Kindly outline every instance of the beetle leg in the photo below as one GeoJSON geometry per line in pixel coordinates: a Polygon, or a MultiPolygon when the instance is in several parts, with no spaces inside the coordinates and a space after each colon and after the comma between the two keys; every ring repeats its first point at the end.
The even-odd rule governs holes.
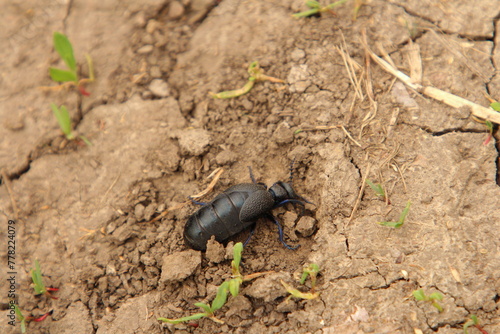
{"type": "MultiPolygon", "coordinates": [[[[287,199],[277,204],[276,207],[278,207],[286,204],[287,203],[291,203],[294,205],[299,205],[301,209],[301,216],[303,216],[305,212],[305,206],[302,200],[291,199],[287,199]]],[[[309,203],[311,202],[306,202],[309,203]]]]}
{"type": "Polygon", "coordinates": [[[207,202],[200,202],[195,200],[191,197],[190,196],[188,197],[190,201],[194,204],[198,205],[202,205],[203,206],[207,204],[207,202]]]}
{"type": "Polygon", "coordinates": [[[250,177],[253,183],[257,183],[255,178],[254,177],[251,166],[248,166],[250,177]]]}
{"type": "Polygon", "coordinates": [[[284,240],[283,234],[283,230],[280,223],[279,222],[272,214],[267,214],[266,216],[270,219],[277,225],[278,229],[279,237],[279,241],[287,248],[291,250],[294,250],[301,246],[299,245],[293,246],[293,247],[288,245],[284,240]]]}
{"type": "Polygon", "coordinates": [[[251,227],[249,236],[248,236],[246,240],[243,244],[244,247],[248,244],[255,231],[256,226],[255,222],[251,227]]]}
{"type": "Polygon", "coordinates": [[[291,186],[293,183],[293,171],[294,165],[296,158],[294,158],[291,163],[289,169],[290,170],[289,183],[291,186]]]}

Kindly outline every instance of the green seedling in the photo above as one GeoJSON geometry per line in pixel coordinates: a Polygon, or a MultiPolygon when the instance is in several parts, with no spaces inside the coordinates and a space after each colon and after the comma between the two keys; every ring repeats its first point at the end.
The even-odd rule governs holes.
{"type": "Polygon", "coordinates": [[[281,279],[281,283],[290,295],[287,299],[288,300],[293,297],[301,299],[305,299],[309,300],[317,298],[319,295],[319,293],[315,291],[317,276],[320,270],[317,264],[312,263],[308,266],[304,266],[303,273],[300,280],[300,284],[304,284],[307,278],[310,277],[311,281],[311,288],[309,292],[303,292],[293,287],[282,280],[281,279]]]}
{"type": "Polygon", "coordinates": [[[424,293],[423,289],[421,289],[413,291],[413,295],[414,297],[417,301],[421,301],[430,302],[440,313],[444,311],[442,307],[437,301],[441,301],[443,299],[443,295],[441,293],[437,292],[433,293],[428,296],[424,293]]]}
{"type": "Polygon", "coordinates": [[[91,146],[92,144],[85,136],[81,135],[75,136],[72,130],[71,119],[67,108],[63,105],[59,107],[53,103],[51,103],[51,107],[54,114],[59,124],[61,130],[65,136],[69,140],[74,140],[78,138],[85,142],[87,145],[91,146]]]}
{"type": "Polygon", "coordinates": [[[15,312],[17,316],[18,320],[20,323],[21,329],[21,333],[26,333],[26,319],[19,308],[17,304],[14,305],[15,312]]]}
{"type": "MultiPolygon", "coordinates": [[[[291,15],[296,18],[308,17],[311,16],[325,12],[329,12],[333,14],[336,14],[333,12],[333,8],[337,6],[341,5],[345,3],[350,0],[341,0],[330,4],[326,6],[322,6],[318,1],[314,1],[308,0],[310,1],[306,1],[306,6],[310,8],[309,10],[291,15]]],[[[357,11],[360,11],[358,7],[355,7],[356,13],[355,11],[354,15],[357,15],[357,11]]],[[[360,7],[361,5],[358,6],[360,7]]]]}
{"type": "Polygon", "coordinates": [[[378,197],[385,201],[386,199],[386,195],[384,190],[381,184],[375,184],[368,179],[366,179],[366,182],[375,193],[377,197],[378,197]]]}
{"type": "Polygon", "coordinates": [[[219,286],[217,294],[215,298],[210,306],[204,303],[195,303],[194,305],[203,309],[206,312],[198,313],[194,314],[190,316],[174,319],[163,318],[163,317],[158,318],[159,321],[175,324],[200,319],[204,317],[207,317],[214,321],[218,323],[223,323],[225,322],[215,317],[214,312],[222,307],[226,303],[227,297],[229,290],[229,282],[225,281],[222,285],[219,286]]]}
{"type": "Polygon", "coordinates": [[[314,291],[316,285],[317,275],[319,272],[319,266],[313,263],[303,269],[303,273],[300,280],[300,284],[305,284],[305,282],[308,276],[310,277],[311,281],[311,290],[314,291]]]}
{"type": "Polygon", "coordinates": [[[37,317],[29,316],[31,317],[25,317],[22,313],[17,304],[14,304],[14,309],[19,322],[20,322],[21,329],[21,333],[26,333],[27,329],[27,322],[31,321],[40,322],[44,320],[50,315],[52,315],[53,311],[52,310],[48,312],[41,316],[37,317]]]}
{"type": "Polygon", "coordinates": [[[352,19],[355,20],[356,20],[360,9],[362,8],[360,7],[364,4],[364,0],[355,0],[355,3],[353,11],[352,19]]]}
{"type": "Polygon", "coordinates": [[[476,327],[482,334],[488,334],[487,331],[482,328],[482,326],[480,326],[478,318],[474,315],[470,315],[469,318],[469,319],[463,326],[463,330],[464,334],[468,334],[468,328],[472,326],[476,327]]]}
{"type": "Polygon", "coordinates": [[[260,67],[258,62],[254,60],[250,65],[248,69],[249,77],[247,82],[242,88],[234,90],[220,92],[218,93],[209,93],[213,98],[222,99],[226,99],[238,97],[247,94],[252,89],[256,82],[261,81],[270,81],[276,83],[284,83],[283,80],[265,75],[260,67]]]}
{"type": "Polygon", "coordinates": [[[483,143],[484,146],[488,145],[491,140],[493,136],[494,127],[492,122],[488,120],[485,121],[485,126],[487,127],[488,131],[488,135],[487,137],[483,143]]]}
{"type": "Polygon", "coordinates": [[[247,282],[264,275],[270,273],[270,271],[266,272],[260,272],[247,275],[243,276],[240,272],[240,268],[241,256],[243,249],[243,245],[240,241],[239,243],[235,244],[233,250],[232,273],[232,278],[229,282],[229,290],[233,297],[236,297],[239,293],[240,286],[245,282],[247,282]]]}
{"type": "MultiPolygon", "coordinates": [[[[486,128],[487,126],[488,132],[488,136],[483,143],[484,146],[488,145],[491,140],[493,136],[494,129],[495,129],[494,125],[491,121],[487,120],[484,121],[486,128]]],[[[495,111],[500,112],[500,103],[496,101],[491,99],[490,102],[490,107],[495,110],[495,111]]]]}
{"type": "Polygon", "coordinates": [[[219,286],[216,296],[210,305],[203,303],[195,303],[194,305],[203,309],[204,312],[194,314],[190,316],[174,319],[163,318],[163,317],[157,319],[161,321],[174,324],[196,320],[206,317],[218,323],[223,323],[225,322],[215,317],[214,312],[223,307],[227,300],[228,294],[229,292],[233,296],[237,296],[242,283],[256,278],[268,273],[269,272],[264,272],[256,273],[244,276],[241,275],[239,267],[241,262],[241,256],[243,249],[243,245],[241,242],[234,245],[232,267],[233,278],[228,281],[226,281],[219,286]]]}
{"type": "Polygon", "coordinates": [[[35,260],[35,269],[31,269],[31,272],[32,280],[34,284],[35,295],[40,295],[45,294],[53,299],[58,299],[58,298],[51,295],[51,292],[54,292],[59,290],[58,288],[48,287],[46,287],[43,281],[40,264],[39,264],[38,260],[35,260]]]}
{"type": "Polygon", "coordinates": [[[85,90],[84,86],[86,83],[93,82],[95,78],[93,64],[91,57],[89,55],[85,55],[89,70],[89,78],[84,79],[80,79],[78,73],[76,60],[73,51],[72,45],[66,35],[56,32],[53,35],[54,48],[69,69],[67,70],[51,67],[49,69],[49,73],[52,79],[57,82],[63,82],[64,84],[58,87],[61,87],[67,85],[76,87],[82,95],[88,96],[91,94],[85,90]]]}
{"type": "Polygon", "coordinates": [[[385,226],[396,228],[400,228],[404,223],[406,217],[409,211],[411,204],[411,203],[412,202],[408,201],[405,208],[402,213],[401,212],[400,219],[396,222],[379,222],[378,224],[385,226]]]}

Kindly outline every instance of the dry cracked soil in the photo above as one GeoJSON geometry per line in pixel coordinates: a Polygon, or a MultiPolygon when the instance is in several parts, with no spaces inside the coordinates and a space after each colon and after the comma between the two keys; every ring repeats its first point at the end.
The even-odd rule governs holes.
{"type": "MultiPolygon", "coordinates": [[[[498,1],[393,0],[349,1],[319,15],[297,19],[291,15],[307,9],[303,0],[149,0],[141,1],[93,0],[0,0],[0,60],[0,245],[0,333],[20,333],[20,324],[9,325],[11,292],[24,315],[35,317],[53,311],[43,322],[29,321],[27,333],[407,333],[459,333],[470,315],[477,315],[484,333],[500,333],[500,205],[498,137],[496,131],[488,143],[488,128],[465,108],[457,109],[414,92],[370,60],[366,47],[393,62],[400,71],[410,74],[410,55],[421,55],[422,82],[487,107],[491,98],[500,100],[500,7],[498,1]],[[175,325],[158,322],[157,317],[176,318],[199,312],[194,303],[213,301],[218,286],[231,277],[232,243],[245,240],[249,232],[236,235],[226,244],[211,243],[207,252],[190,251],[182,239],[186,219],[198,209],[186,199],[208,188],[210,192],[200,200],[209,201],[228,186],[250,182],[247,166],[251,166],[256,180],[267,185],[292,178],[296,192],[311,202],[303,210],[288,204],[272,211],[284,228],[286,242],[301,247],[291,251],[280,244],[275,224],[264,218],[257,221],[255,234],[243,251],[242,273],[272,272],[242,285],[239,296],[233,297],[215,314],[223,323],[203,319],[175,325]],[[60,30],[71,39],[82,76],[89,76],[85,53],[93,58],[97,80],[85,87],[92,94],[85,97],[73,89],[57,89],[47,73],[50,66],[64,67],[53,47],[52,33],[60,30]],[[243,87],[248,77],[247,66],[256,60],[269,76],[284,80],[280,83],[261,81],[245,96],[218,101],[210,93],[243,87]],[[289,299],[280,279],[307,292],[311,283],[298,287],[303,266],[312,263],[320,266],[315,300],[289,299]],[[75,131],[89,139],[93,146],[63,137],[49,104],[67,105],[75,131]],[[60,288],[52,296],[34,296],[30,273],[38,258],[46,285],[60,288]],[[427,294],[441,292],[443,313],[427,302],[414,300],[412,292],[421,288],[427,294]],[[397,221],[407,202],[412,204],[402,227],[392,228],[376,222],[397,221]],[[387,198],[378,197],[365,180],[382,185],[387,198]],[[217,168],[224,170],[212,189],[208,187],[217,168]]],[[[471,326],[469,333],[481,333],[471,326]]]]}

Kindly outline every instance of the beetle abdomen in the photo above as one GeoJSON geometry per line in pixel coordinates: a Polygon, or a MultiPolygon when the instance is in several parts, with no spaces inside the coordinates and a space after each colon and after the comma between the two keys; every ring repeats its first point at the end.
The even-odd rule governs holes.
{"type": "Polygon", "coordinates": [[[206,204],[190,217],[185,225],[184,234],[184,238],[187,244],[194,249],[199,250],[206,250],[206,243],[213,235],[218,242],[222,242],[240,232],[254,222],[241,222],[239,217],[241,208],[251,192],[238,190],[229,188],[226,192],[220,194],[211,202],[206,204]]]}

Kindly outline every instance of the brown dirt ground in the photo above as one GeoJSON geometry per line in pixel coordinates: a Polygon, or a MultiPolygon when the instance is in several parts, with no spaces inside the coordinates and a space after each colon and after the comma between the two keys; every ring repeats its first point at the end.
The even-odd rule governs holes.
{"type": "MultiPolygon", "coordinates": [[[[318,17],[295,20],[290,14],[306,9],[303,1],[179,0],[1,1],[0,66],[0,169],[4,170],[0,192],[1,242],[0,303],[8,302],[7,247],[8,219],[16,219],[16,292],[21,309],[29,316],[53,310],[53,315],[41,323],[29,322],[29,333],[420,333],[459,333],[469,314],[476,314],[488,333],[500,332],[500,199],[497,134],[489,145],[482,145],[487,136],[484,125],[474,121],[466,110],[457,110],[412,92],[373,63],[368,62],[361,41],[365,33],[368,45],[380,55],[384,49],[401,70],[408,73],[408,50],[412,44],[421,47],[423,82],[486,106],[485,92],[499,100],[500,13],[497,1],[365,0],[356,21],[352,20],[354,0],[318,17]],[[289,178],[289,164],[295,158],[294,183],[297,192],[317,205],[306,205],[306,221],[297,223],[301,211],[283,207],[273,212],[284,225],[288,243],[302,245],[297,251],[286,250],[278,241],[274,225],[262,219],[243,255],[244,273],[273,270],[277,272],[245,284],[240,295],[217,312],[223,326],[205,318],[192,324],[167,325],[155,320],[159,317],[175,318],[198,312],[193,303],[213,300],[217,286],[230,276],[230,261],[216,245],[209,253],[187,252],[182,237],[183,225],[196,208],[191,204],[170,212],[157,222],[147,222],[207,187],[210,174],[219,166],[225,170],[208,199],[229,186],[249,181],[247,166],[251,166],[258,180],[268,185],[289,178]],[[38,88],[52,85],[47,68],[61,65],[51,43],[54,30],[66,33],[73,43],[78,60],[83,65],[85,52],[93,56],[98,80],[88,86],[91,97],[80,97],[75,91],[47,92],[38,88]],[[319,264],[318,300],[287,300],[279,278],[294,283],[306,263],[319,264]],[[246,66],[257,59],[267,74],[286,80],[283,84],[261,82],[246,96],[229,100],[213,100],[207,93],[241,87],[247,78],[246,66]],[[52,102],[69,106],[77,131],[90,139],[92,147],[63,139],[49,106],[52,102]],[[40,261],[47,284],[60,287],[57,300],[33,295],[28,272],[36,258],[40,261]],[[410,296],[418,288],[443,294],[444,313],[410,296]],[[391,203],[382,201],[366,186],[353,217],[349,220],[365,178],[384,185],[391,203]],[[376,222],[397,219],[408,200],[413,203],[404,226],[397,230],[382,226],[376,222]],[[352,59],[357,87],[349,76],[340,49],[352,59]]],[[[21,330],[7,324],[8,311],[1,311],[0,332],[16,333],[21,330]]],[[[246,232],[233,240],[245,240],[246,232]]]]}

